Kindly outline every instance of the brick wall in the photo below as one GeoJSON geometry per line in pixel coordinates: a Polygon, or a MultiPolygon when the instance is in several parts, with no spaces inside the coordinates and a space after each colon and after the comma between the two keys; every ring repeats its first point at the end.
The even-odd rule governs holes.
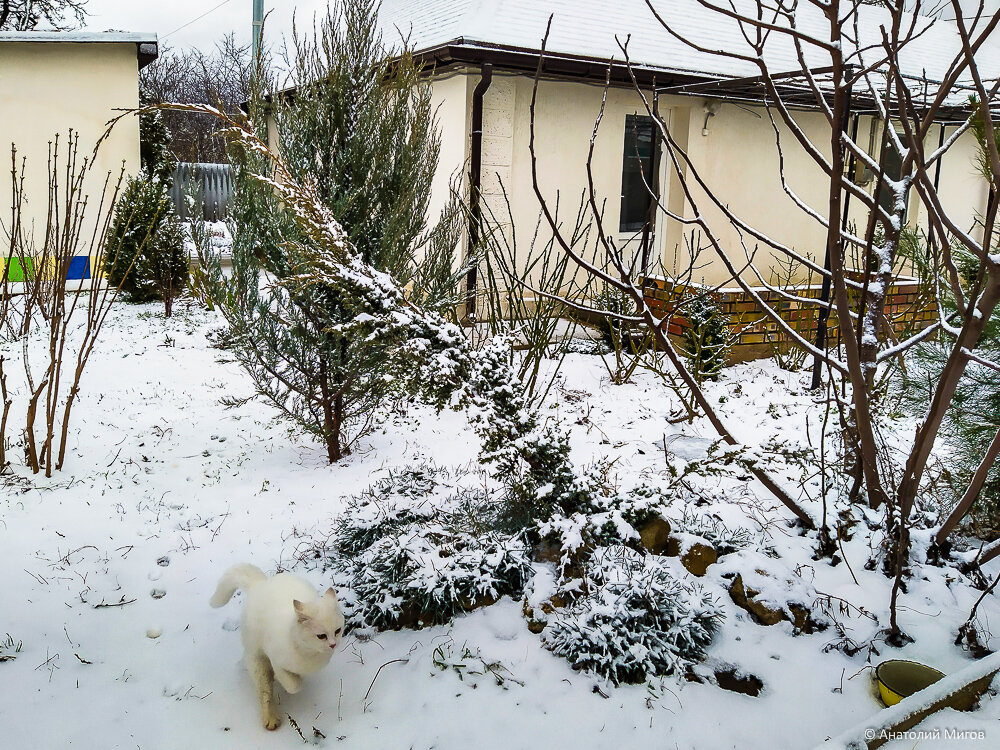
{"type": "MultiPolygon", "coordinates": [[[[656,315],[667,317],[685,292],[700,294],[708,293],[730,318],[727,326],[733,346],[731,360],[735,362],[770,356],[775,350],[790,346],[789,336],[772,320],[766,316],[759,303],[740,288],[712,289],[698,285],[682,286],[661,278],[646,278],[644,284],[646,302],[656,315]]],[[[890,287],[886,311],[894,338],[924,329],[937,319],[934,298],[913,279],[900,278],[890,287]]],[[[796,332],[811,341],[815,340],[818,322],[818,308],[810,303],[788,300],[777,292],[760,289],[757,295],[771,307],[778,310],[783,320],[787,321],[796,332]]],[[[689,325],[682,312],[668,318],[668,334],[679,337],[689,325]]],[[[817,300],[822,289],[817,285],[786,290],[799,297],[817,300]]],[[[828,340],[832,346],[838,342],[838,328],[836,314],[832,312],[827,322],[828,340]]],[[[860,291],[849,290],[852,309],[856,309],[860,291]]]]}

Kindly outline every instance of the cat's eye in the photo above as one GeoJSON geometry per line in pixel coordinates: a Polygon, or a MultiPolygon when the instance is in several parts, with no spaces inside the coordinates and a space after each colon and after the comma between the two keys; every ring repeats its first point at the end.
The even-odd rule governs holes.
{"type": "Polygon", "coordinates": [[[324,632],[323,634],[318,634],[317,637],[318,639],[323,640],[327,640],[327,636],[324,632]]]}
{"type": "Polygon", "coordinates": [[[335,631],[334,635],[339,636],[341,633],[341,628],[339,628],[335,631]]]}

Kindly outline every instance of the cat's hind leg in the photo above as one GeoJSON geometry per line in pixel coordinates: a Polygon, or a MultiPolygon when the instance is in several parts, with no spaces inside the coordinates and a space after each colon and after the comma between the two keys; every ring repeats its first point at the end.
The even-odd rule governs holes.
{"type": "Polygon", "coordinates": [[[299,675],[280,668],[274,669],[275,678],[289,694],[294,694],[300,691],[302,686],[302,677],[299,675]]]}
{"type": "Polygon", "coordinates": [[[281,723],[281,717],[275,712],[273,684],[274,680],[274,672],[268,657],[262,653],[258,652],[252,655],[247,655],[247,668],[255,687],[260,707],[261,717],[264,727],[269,730],[277,729],[281,723]]]}

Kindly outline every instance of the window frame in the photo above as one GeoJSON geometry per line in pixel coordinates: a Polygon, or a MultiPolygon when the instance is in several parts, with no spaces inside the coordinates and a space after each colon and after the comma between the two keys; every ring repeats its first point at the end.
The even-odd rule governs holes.
{"type": "Polygon", "coordinates": [[[656,179],[654,172],[656,168],[658,144],[654,119],[648,115],[635,113],[626,115],[622,156],[622,179],[620,197],[619,234],[632,234],[642,231],[650,222],[650,209],[653,204],[656,179]],[[649,151],[645,156],[641,152],[641,135],[648,135],[649,151]],[[637,216],[641,207],[642,220],[625,221],[635,212],[637,216]],[[631,162],[638,162],[638,169],[630,169],[631,162]],[[634,201],[642,201],[639,207],[635,205],[634,201]]]}

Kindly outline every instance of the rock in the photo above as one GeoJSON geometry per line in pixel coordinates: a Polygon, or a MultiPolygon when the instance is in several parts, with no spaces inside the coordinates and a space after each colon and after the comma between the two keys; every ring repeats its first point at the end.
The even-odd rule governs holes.
{"type": "Polygon", "coordinates": [[[771,607],[757,600],[758,592],[744,587],[742,576],[737,574],[730,587],[729,592],[733,602],[750,613],[758,623],[767,626],[772,626],[788,617],[783,609],[771,607]]]}
{"type": "Polygon", "coordinates": [[[162,630],[159,626],[154,626],[147,629],[146,633],[146,637],[150,639],[155,639],[159,638],[162,634],[162,630]]]}
{"type": "Polygon", "coordinates": [[[705,575],[709,565],[716,563],[718,559],[718,554],[714,547],[701,543],[693,543],[681,557],[681,562],[686,569],[694,576],[701,577],[705,575]]]}
{"type": "Polygon", "coordinates": [[[683,537],[674,535],[668,538],[663,554],[669,557],[680,557],[682,565],[694,576],[701,577],[705,575],[709,565],[716,563],[719,556],[717,551],[707,540],[691,536],[683,537]]]}
{"type": "Polygon", "coordinates": [[[473,597],[465,596],[459,597],[458,602],[459,606],[463,611],[470,612],[476,609],[493,605],[499,600],[496,596],[489,594],[483,594],[473,597]]]}
{"type": "Polygon", "coordinates": [[[796,633],[812,633],[826,629],[827,625],[814,619],[811,610],[806,606],[799,603],[791,602],[787,603],[787,608],[763,603],[757,599],[759,592],[744,586],[742,576],[737,574],[733,580],[729,590],[733,602],[750,613],[755,621],[762,625],[769,626],[774,625],[783,620],[792,622],[796,633]]]}
{"type": "Polygon", "coordinates": [[[568,601],[560,594],[556,594],[541,604],[540,609],[546,614],[552,614],[555,610],[563,608],[568,605],[568,601]]]}
{"type": "Polygon", "coordinates": [[[814,632],[818,632],[826,629],[828,625],[824,623],[816,621],[813,617],[810,609],[800,604],[792,603],[788,605],[793,617],[792,621],[797,633],[798,632],[809,634],[814,632]]]}
{"type": "Polygon", "coordinates": [[[548,616],[552,614],[556,610],[567,606],[568,602],[563,596],[556,594],[541,603],[536,609],[529,604],[527,599],[524,600],[522,611],[527,622],[529,631],[535,634],[541,633],[548,624],[548,616]]]}
{"type": "Polygon", "coordinates": [[[546,562],[558,565],[561,561],[562,557],[562,549],[558,540],[549,538],[545,538],[533,545],[531,551],[531,556],[534,561],[539,562],[546,562]]]}
{"type": "Polygon", "coordinates": [[[763,681],[754,675],[745,672],[735,665],[725,665],[715,670],[716,684],[723,689],[754,697],[759,695],[764,686],[763,681]]]}
{"type": "Polygon", "coordinates": [[[593,549],[593,545],[586,543],[582,545],[576,550],[567,554],[564,550],[559,539],[545,538],[533,545],[531,551],[531,559],[536,562],[553,563],[564,579],[583,578],[585,567],[585,563],[593,549]]]}
{"type": "Polygon", "coordinates": [[[544,620],[536,619],[534,610],[525,601],[524,606],[524,618],[528,624],[528,631],[537,635],[543,631],[548,623],[544,620]]]}
{"type": "Polygon", "coordinates": [[[670,523],[658,515],[654,515],[639,531],[641,541],[644,548],[652,554],[664,554],[670,539],[671,529],[670,523]]]}

